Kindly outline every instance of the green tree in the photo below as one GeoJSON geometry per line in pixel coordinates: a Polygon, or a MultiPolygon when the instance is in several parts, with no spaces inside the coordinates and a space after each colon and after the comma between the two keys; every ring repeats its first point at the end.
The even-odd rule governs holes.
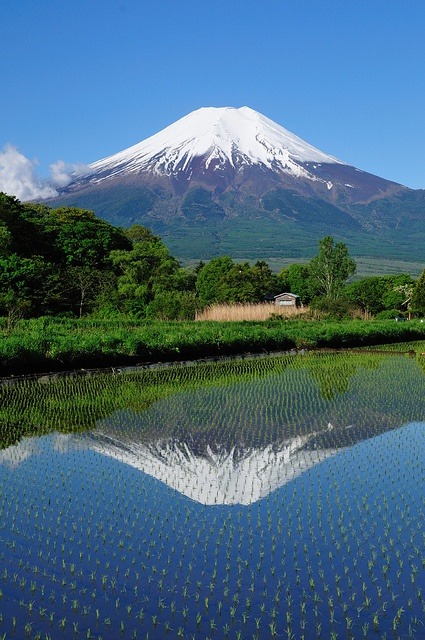
{"type": "Polygon", "coordinates": [[[177,290],[181,291],[185,291],[195,293],[196,287],[196,282],[197,276],[196,272],[193,268],[185,267],[179,267],[173,275],[173,279],[172,286],[177,290]]]}
{"type": "Polygon", "coordinates": [[[280,284],[281,292],[290,292],[299,295],[300,299],[303,304],[308,304],[311,300],[313,296],[309,265],[305,264],[294,263],[287,267],[281,270],[278,275],[278,280],[280,284]]]}
{"type": "Polygon", "coordinates": [[[167,291],[164,290],[156,293],[155,297],[148,306],[147,311],[147,315],[162,320],[192,320],[195,318],[196,306],[196,297],[194,291],[183,291],[179,290],[167,291]]]}
{"type": "Polygon", "coordinates": [[[196,282],[196,290],[200,307],[204,307],[221,301],[222,292],[220,292],[219,288],[223,279],[231,269],[235,266],[233,260],[227,256],[223,256],[212,259],[199,270],[196,282]]]}
{"type": "Polygon", "coordinates": [[[68,301],[70,310],[77,313],[78,317],[82,317],[88,310],[92,310],[97,299],[106,289],[112,290],[116,284],[116,279],[113,273],[89,267],[79,266],[67,267],[63,275],[66,292],[63,299],[68,301]]]}
{"type": "Polygon", "coordinates": [[[134,224],[129,228],[124,231],[125,236],[129,239],[133,246],[138,243],[151,242],[156,238],[150,229],[139,224],[134,224]]]}
{"type": "Polygon", "coordinates": [[[252,272],[249,263],[245,263],[235,264],[227,271],[223,275],[217,284],[217,302],[227,302],[231,303],[240,302],[256,302],[255,288],[253,283],[252,272]]]}
{"type": "Polygon", "coordinates": [[[344,285],[348,279],[356,271],[356,262],[349,256],[347,246],[343,242],[334,243],[334,239],[330,236],[325,236],[319,243],[319,251],[317,256],[310,261],[309,268],[311,282],[318,295],[330,298],[337,298],[343,293],[344,285]]]}
{"type": "Polygon", "coordinates": [[[320,312],[322,317],[337,319],[349,318],[353,310],[352,304],[346,297],[342,296],[332,298],[321,296],[319,297],[315,297],[311,302],[310,309],[320,312]]]}
{"type": "Polygon", "coordinates": [[[264,261],[258,261],[251,267],[248,262],[240,263],[234,263],[228,256],[213,259],[199,269],[196,284],[196,289],[200,306],[204,307],[215,303],[256,302],[261,302],[270,294],[274,294],[279,292],[278,278],[264,261]]]}
{"type": "Polygon", "coordinates": [[[11,254],[4,258],[0,258],[0,312],[8,314],[15,308],[25,309],[25,313],[37,315],[48,312],[57,301],[58,287],[60,277],[51,264],[45,262],[39,255],[32,258],[23,258],[15,254],[11,254]]]}
{"type": "Polygon", "coordinates": [[[383,278],[379,276],[370,276],[349,284],[346,288],[346,296],[351,303],[362,310],[369,313],[376,314],[382,311],[386,308],[383,298],[387,291],[387,284],[383,278]]]}
{"type": "Polygon", "coordinates": [[[356,306],[364,311],[369,312],[375,315],[383,311],[396,310],[401,310],[403,306],[408,304],[412,293],[414,281],[409,274],[397,274],[399,275],[379,276],[372,276],[363,278],[346,286],[345,294],[350,301],[356,306]]]}
{"type": "Polygon", "coordinates": [[[411,307],[413,312],[420,315],[425,315],[425,270],[424,270],[415,285],[412,293],[411,302],[411,307]]]}
{"type": "Polygon", "coordinates": [[[36,315],[70,310],[80,314],[92,307],[97,297],[104,289],[105,278],[110,283],[110,270],[112,266],[109,255],[112,250],[129,250],[133,246],[123,231],[95,217],[93,212],[81,209],[65,207],[54,209],[38,204],[22,204],[15,198],[0,192],[0,313],[12,313],[13,308],[30,315],[36,315]]]}
{"type": "Polygon", "coordinates": [[[56,245],[63,255],[67,265],[96,268],[101,269],[110,268],[110,251],[131,249],[131,243],[126,237],[123,231],[96,217],[92,211],[63,207],[51,211],[58,224],[57,228],[56,245]]]}
{"type": "Polygon", "coordinates": [[[149,233],[144,240],[135,241],[131,250],[116,250],[111,252],[110,256],[118,276],[118,294],[124,311],[145,315],[147,306],[154,300],[156,294],[166,290],[173,290],[175,286],[175,277],[179,270],[179,263],[170,254],[167,248],[159,238],[149,233]]]}
{"type": "Polygon", "coordinates": [[[387,284],[387,290],[383,297],[383,302],[386,310],[395,309],[401,310],[403,307],[405,308],[410,306],[411,299],[415,283],[412,277],[408,274],[397,274],[399,275],[385,276],[384,278],[387,284]]]}
{"type": "Polygon", "coordinates": [[[7,231],[3,231],[2,235],[7,244],[7,248],[2,242],[3,250],[0,250],[0,254],[4,255],[4,248],[9,253],[15,253],[22,257],[29,258],[33,255],[46,255],[41,247],[47,247],[48,245],[43,243],[43,232],[35,222],[27,207],[14,197],[6,195],[5,193],[0,193],[0,226],[7,231]]]}
{"type": "Polygon", "coordinates": [[[12,237],[10,232],[4,223],[0,222],[0,256],[5,256],[8,254],[10,245],[12,241],[12,237]]]}
{"type": "Polygon", "coordinates": [[[255,300],[260,302],[270,295],[276,295],[281,292],[277,275],[273,273],[268,264],[264,261],[257,261],[251,268],[251,279],[254,291],[255,300]]]}

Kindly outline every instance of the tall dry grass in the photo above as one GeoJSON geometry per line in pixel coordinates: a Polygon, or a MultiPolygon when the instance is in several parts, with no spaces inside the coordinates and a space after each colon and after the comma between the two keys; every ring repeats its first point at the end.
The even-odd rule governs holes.
{"type": "Polygon", "coordinates": [[[308,313],[308,307],[297,308],[282,306],[278,306],[272,303],[240,303],[236,304],[216,304],[206,308],[196,313],[195,321],[261,321],[269,319],[273,315],[277,315],[292,318],[308,313]]]}

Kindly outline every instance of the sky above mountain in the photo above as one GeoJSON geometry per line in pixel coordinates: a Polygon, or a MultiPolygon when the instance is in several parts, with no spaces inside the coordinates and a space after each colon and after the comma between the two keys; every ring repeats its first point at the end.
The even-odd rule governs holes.
{"type": "Polygon", "coordinates": [[[0,81],[3,88],[0,109],[0,189],[11,191],[22,185],[40,192],[53,187],[65,184],[71,171],[141,142],[197,108],[247,105],[268,117],[322,151],[362,169],[413,188],[425,188],[425,38],[425,4],[416,2],[358,0],[354,2],[300,0],[296,2],[236,0],[232,2],[152,0],[99,0],[71,2],[22,0],[2,6],[2,53],[0,61],[0,81]]]}

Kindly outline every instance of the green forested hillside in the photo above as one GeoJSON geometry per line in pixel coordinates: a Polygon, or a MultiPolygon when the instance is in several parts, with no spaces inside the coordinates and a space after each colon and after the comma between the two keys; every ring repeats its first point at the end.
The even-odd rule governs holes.
{"type": "Polygon", "coordinates": [[[319,238],[328,235],[336,235],[347,244],[351,253],[357,257],[363,257],[419,262],[425,262],[425,191],[419,190],[404,191],[400,194],[363,204],[349,204],[338,201],[331,203],[314,196],[301,195],[283,188],[273,189],[259,197],[234,191],[215,192],[196,184],[181,198],[159,187],[127,185],[87,189],[80,193],[64,193],[52,202],[53,206],[76,206],[94,210],[98,216],[117,226],[128,227],[135,223],[150,227],[154,233],[159,234],[174,256],[183,261],[207,259],[226,254],[238,259],[275,259],[283,254],[287,258],[309,258],[313,256],[319,238]]]}

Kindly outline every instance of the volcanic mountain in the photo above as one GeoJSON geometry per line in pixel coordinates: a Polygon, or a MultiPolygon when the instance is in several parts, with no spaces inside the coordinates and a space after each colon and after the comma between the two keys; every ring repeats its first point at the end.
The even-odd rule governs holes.
{"type": "Polygon", "coordinates": [[[50,203],[54,206],[61,204],[93,209],[97,215],[119,226],[129,226],[134,223],[143,224],[162,236],[178,258],[205,258],[229,252],[233,257],[271,257],[284,240],[287,255],[299,251],[304,255],[316,247],[317,239],[326,234],[336,235],[364,248],[364,236],[369,236],[368,244],[372,247],[393,242],[393,230],[410,224],[425,226],[423,210],[424,194],[411,198],[417,193],[403,186],[365,172],[317,149],[271,120],[250,108],[208,108],[194,111],[158,133],[132,147],[91,164],[87,175],[78,176],[50,203]]]}

